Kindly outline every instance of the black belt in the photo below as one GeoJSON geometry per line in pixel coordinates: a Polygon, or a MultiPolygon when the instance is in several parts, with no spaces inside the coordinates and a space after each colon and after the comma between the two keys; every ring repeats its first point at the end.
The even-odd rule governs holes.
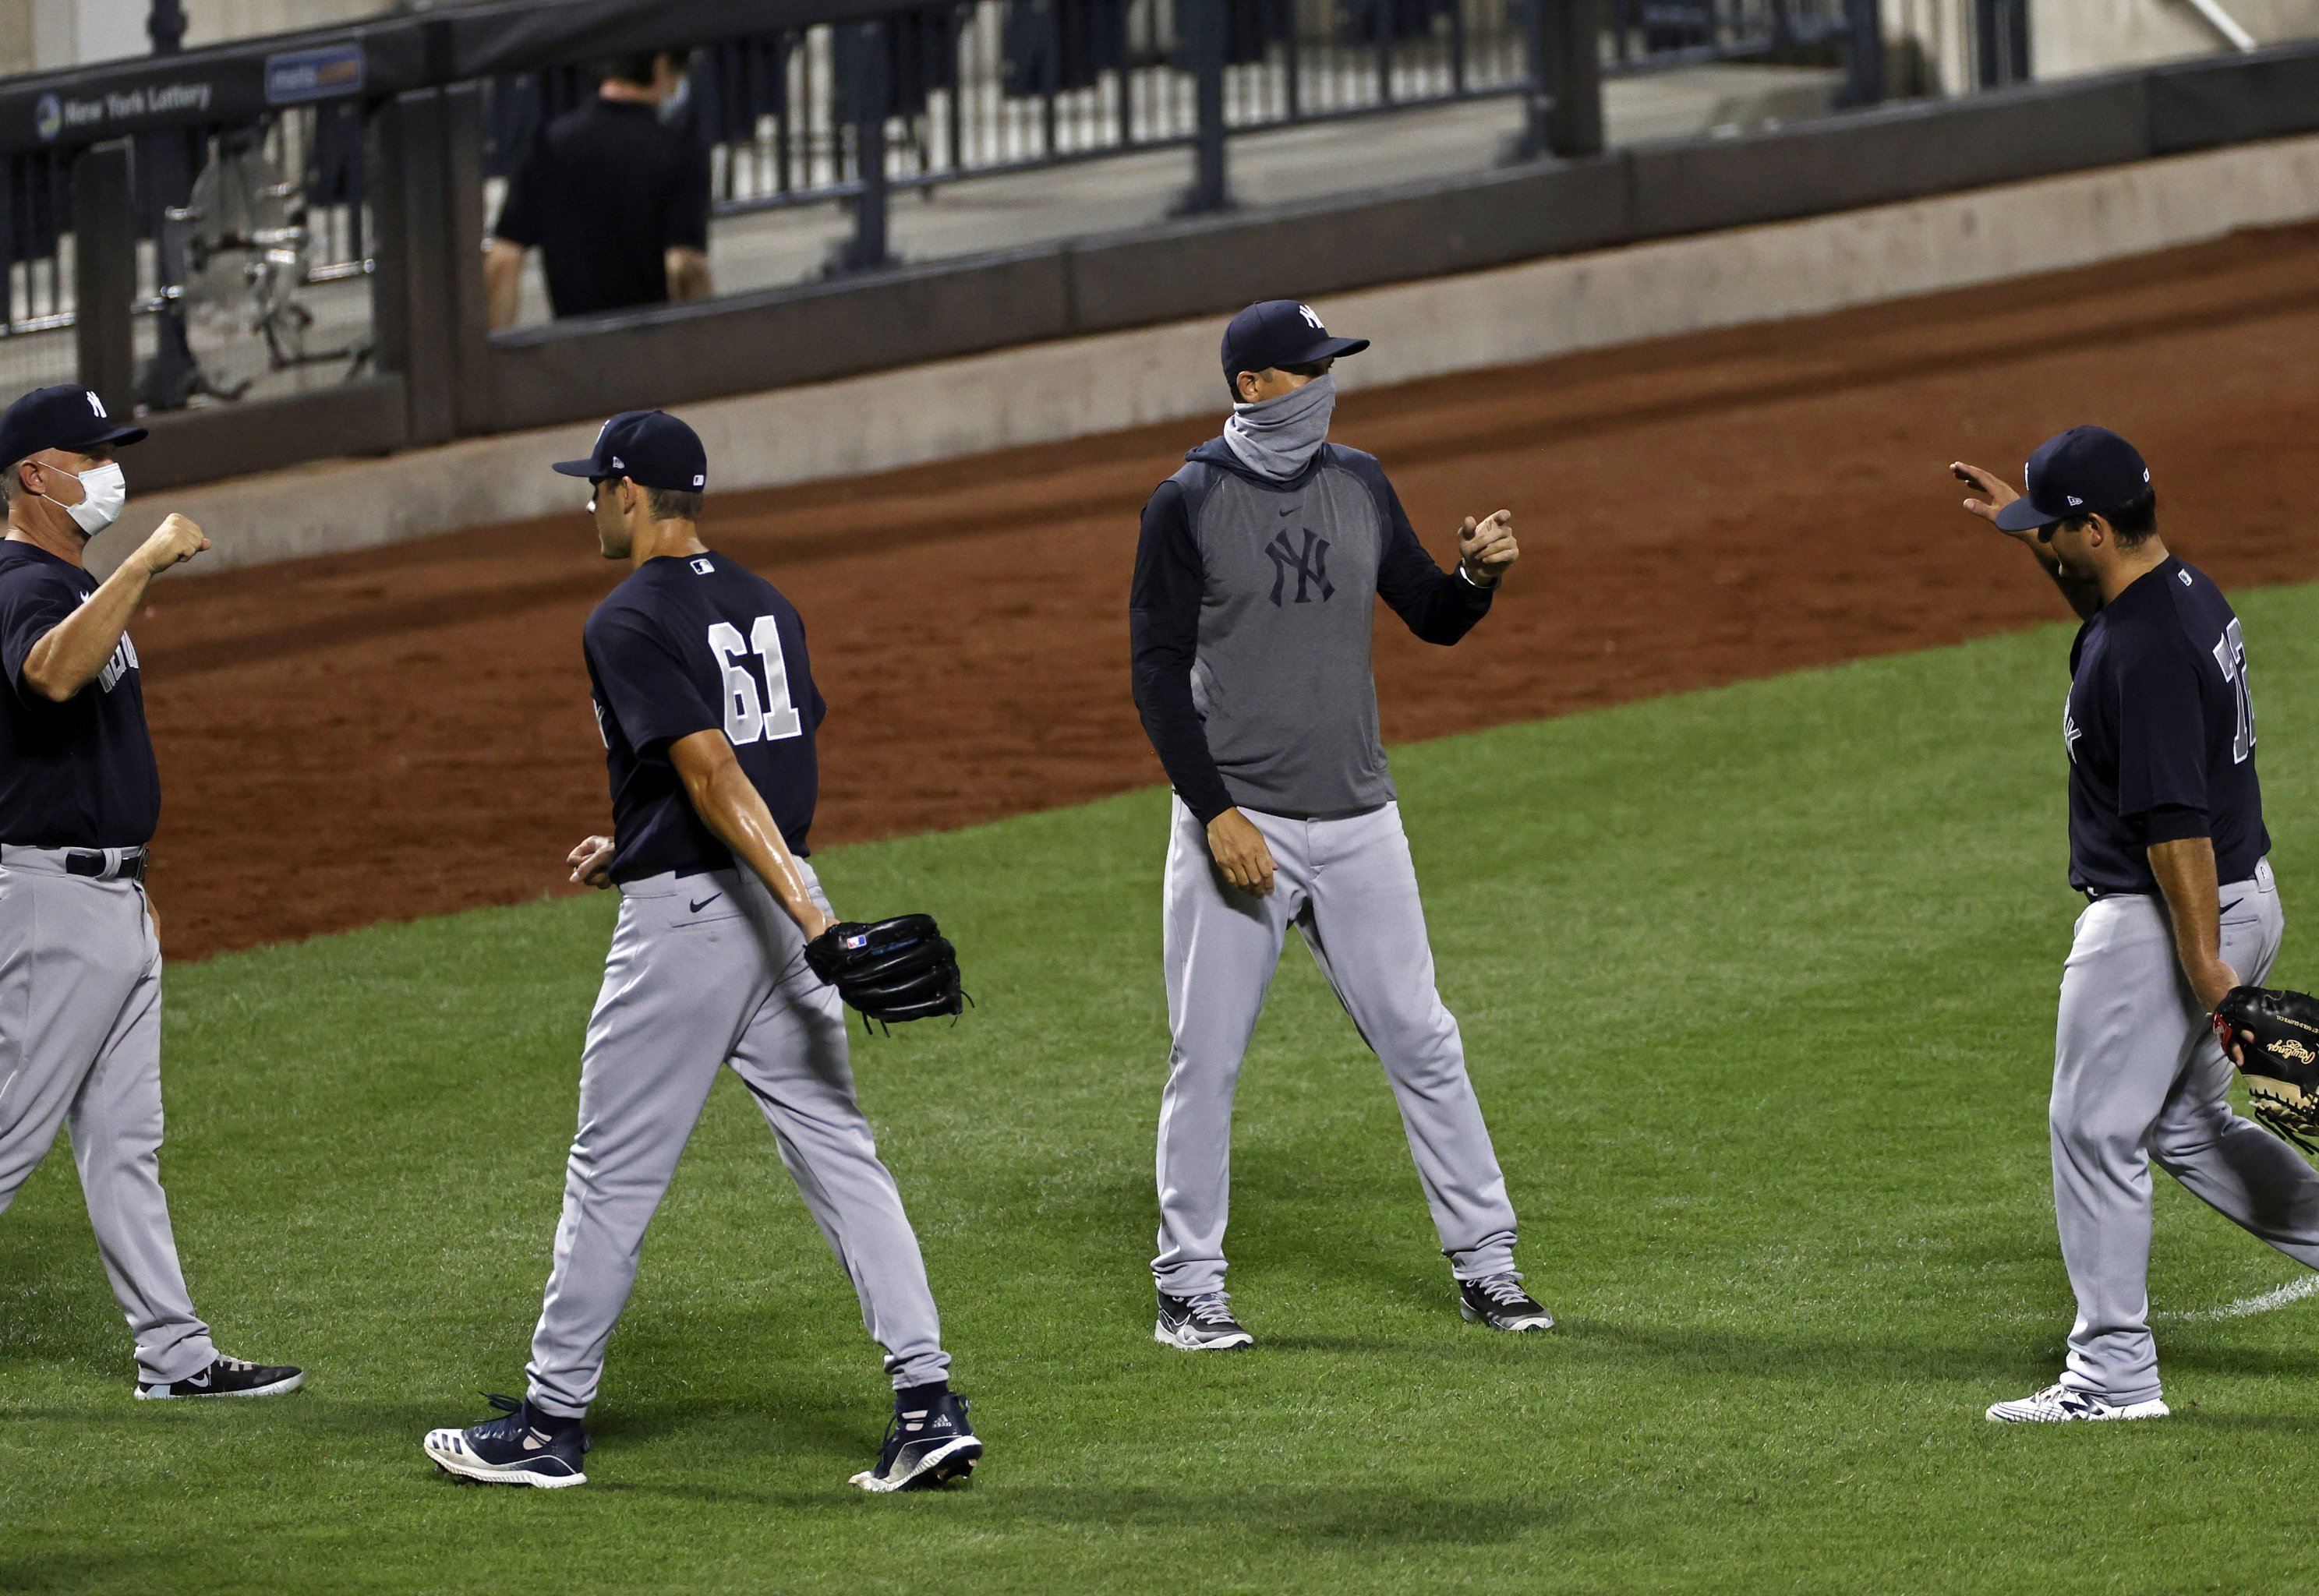
{"type": "Polygon", "coordinates": [[[102,879],[129,879],[141,884],[146,879],[149,862],[149,850],[141,847],[115,851],[71,849],[65,851],[64,866],[66,873],[73,876],[102,879]]]}

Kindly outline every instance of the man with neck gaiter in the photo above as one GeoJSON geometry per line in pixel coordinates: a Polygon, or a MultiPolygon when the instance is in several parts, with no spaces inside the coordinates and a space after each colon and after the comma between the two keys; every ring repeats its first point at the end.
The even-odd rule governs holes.
{"type": "Polygon", "coordinates": [[[1235,402],[1222,436],[1196,447],[1145,506],[1131,599],[1134,699],[1176,794],[1163,888],[1164,969],[1173,1043],[1159,1124],[1158,1341],[1192,1351],[1250,1347],[1224,1292],[1232,1105],[1243,1056],[1291,924],[1298,930],[1390,1082],[1466,1319],[1504,1331],[1545,1330],[1553,1322],[1514,1272],[1516,1220],[1464,1060],[1459,1028],[1439,997],[1415,874],[1380,738],[1370,652],[1375,599],[1381,598],[1426,642],[1453,645],[1481,618],[1518,554],[1507,510],[1462,523],[1457,571],[1445,573],[1424,549],[1375,457],[1328,441],[1334,360],[1366,349],[1367,340],[1333,338],[1308,305],[1281,300],[1248,307],[1226,329],[1222,367],[1235,402]]]}

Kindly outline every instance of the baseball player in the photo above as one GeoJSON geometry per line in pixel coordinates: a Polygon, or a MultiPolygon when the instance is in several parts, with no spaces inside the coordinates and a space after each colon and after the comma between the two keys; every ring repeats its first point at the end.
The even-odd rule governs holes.
{"type": "Polygon", "coordinates": [[[2211,1207],[2298,1261],[2319,1268],[2319,1170],[2225,1104],[2232,1069],[2209,1024],[2212,1010],[2240,982],[2261,983],[2278,954],[2284,924],[2261,809],[2246,651],[2238,618],[2209,578],[2170,554],[2157,529],[2156,496],[2143,458],[2120,436],[2081,426],[2043,443],[2026,466],[2026,498],[1983,469],[1957,462],[1951,472],[1984,496],[1963,505],[2026,546],[2080,618],[2062,729],[2069,762],[2070,884],[2088,898],[2062,975],[2049,1119],[2060,1245],[2079,1308],[2060,1381],[2027,1397],[1990,1405],[1986,1417],[2003,1422],[2131,1420],[2167,1415],[2147,1314],[2152,1159],[2211,1207]]]}
{"type": "Polygon", "coordinates": [[[591,482],[591,509],[604,557],[629,562],[631,573],[589,618],[582,640],[611,781],[614,835],[586,838],[568,857],[574,881],[619,888],[623,902],[582,1059],[579,1122],[524,1400],[491,1398],[503,1417],[426,1435],[424,1452],[445,1470],[473,1481],[555,1487],[584,1483],[582,1418],[597,1396],[607,1344],[633,1288],[642,1241],[720,1069],[729,1065],[760,1105],[803,1200],[852,1279],[895,1388],[896,1411],[879,1463],[853,1480],[872,1492],[930,1486],[968,1473],[983,1450],[947,1381],[948,1359],[916,1240],[855,1097],[841,1001],[807,966],[806,945],[835,920],[805,853],[818,791],[814,735],[823,715],[797,611],[770,583],[702,544],[695,528],[708,470],[701,441],[681,419],[654,410],[617,415],[600,430],[591,456],[553,467],[591,482]]]}
{"type": "Polygon", "coordinates": [[[1332,337],[1309,306],[1283,300],[1252,305],[1232,320],[1223,338],[1223,374],[1235,402],[1222,436],[1198,446],[1145,505],[1131,599],[1134,694],[1143,724],[1176,792],[1162,899],[1165,979],[1173,1042],[1158,1132],[1158,1341],[1192,1351],[1250,1347],[1224,1292],[1231,1114],[1238,1072],[1290,925],[1296,926],[1390,1081],[1466,1319],[1504,1330],[1544,1330],[1553,1323],[1514,1272],[1515,1215],[1467,1073],[1457,1023],[1439,1001],[1411,854],[1381,745],[1370,657],[1374,600],[1381,596],[1423,640],[1453,645],[1481,618],[1518,554],[1508,511],[1463,522],[1457,571],[1444,574],[1421,546],[1375,457],[1327,442],[1335,360],[1367,348],[1367,340],[1332,337]]]}
{"type": "Polygon", "coordinates": [[[34,390],[0,413],[0,492],[8,525],[0,550],[0,1212],[4,1210],[67,1125],[107,1277],[135,1338],[139,1400],[271,1395],[298,1389],[302,1372],[221,1356],[189,1299],[158,1168],[163,1125],[159,1063],[162,960],[144,880],[161,794],[143,708],[138,654],[125,630],[154,576],[211,546],[197,525],[173,514],[101,584],[83,565],[85,546],[120,516],[127,489],[113,451],[145,437],[144,428],[114,424],[94,391],[70,384],[34,390]]]}

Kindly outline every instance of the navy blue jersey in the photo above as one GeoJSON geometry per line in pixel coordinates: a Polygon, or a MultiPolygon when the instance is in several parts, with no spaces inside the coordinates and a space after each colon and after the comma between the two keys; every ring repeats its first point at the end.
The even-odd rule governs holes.
{"type": "Polygon", "coordinates": [[[591,615],[582,635],[596,710],[607,751],[616,838],[609,872],[615,881],[727,868],[732,855],[698,818],[667,752],[672,742],[708,729],[722,729],[794,855],[805,856],[818,790],[815,734],[826,710],[811,676],[801,621],[790,603],[766,581],[719,554],[650,559],[618,586],[591,615]]]}
{"type": "Polygon", "coordinates": [[[2216,585],[2197,570],[2171,557],[2134,583],[2080,627],[2071,655],[2072,683],[2065,708],[2064,734],[2071,763],[2070,792],[2071,880],[2074,888],[2096,893],[2156,893],[2159,889],[2145,852],[2153,843],[2210,835],[2222,883],[2248,879],[2269,849],[2254,759],[2255,732],[2241,625],[2216,585]]]}
{"type": "Polygon", "coordinates": [[[6,672],[7,690],[0,695],[0,843],[31,846],[102,848],[138,846],[149,842],[157,826],[160,800],[158,768],[145,717],[137,654],[127,634],[95,680],[61,705],[32,693],[22,677],[27,657],[40,640],[82,605],[100,584],[86,570],[22,540],[0,541],[0,665],[6,672]]]}

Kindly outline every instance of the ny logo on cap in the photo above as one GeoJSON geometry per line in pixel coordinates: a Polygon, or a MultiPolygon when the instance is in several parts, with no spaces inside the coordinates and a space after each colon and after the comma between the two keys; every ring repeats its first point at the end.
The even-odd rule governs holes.
{"type": "Polygon", "coordinates": [[[1325,327],[1322,320],[1313,309],[1307,305],[1300,304],[1298,308],[1300,315],[1313,329],[1325,333],[1325,327]]]}
{"type": "Polygon", "coordinates": [[[85,395],[96,418],[109,419],[109,416],[99,396],[93,391],[85,391],[85,395]]]}

